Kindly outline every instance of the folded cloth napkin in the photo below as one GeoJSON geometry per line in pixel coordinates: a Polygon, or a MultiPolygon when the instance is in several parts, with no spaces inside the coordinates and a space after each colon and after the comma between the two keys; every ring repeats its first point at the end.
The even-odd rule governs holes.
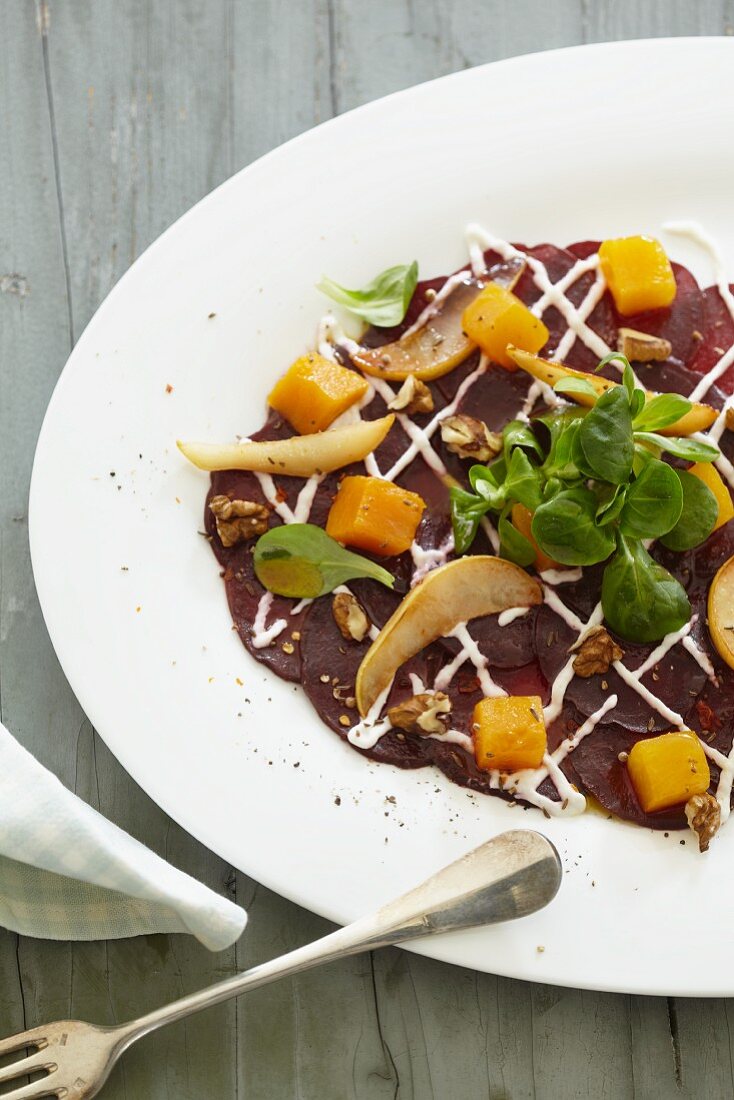
{"type": "Polygon", "coordinates": [[[11,736],[0,722],[0,925],[28,936],[64,940],[88,940],[126,937],[157,932],[190,932],[211,950],[221,950],[233,943],[243,931],[247,918],[245,911],[161,859],[71,793],[11,736]]]}

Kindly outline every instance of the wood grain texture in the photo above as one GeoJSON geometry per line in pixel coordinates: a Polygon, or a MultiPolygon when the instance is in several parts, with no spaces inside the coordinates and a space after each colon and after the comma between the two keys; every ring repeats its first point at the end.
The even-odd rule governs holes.
{"type": "MultiPolygon", "coordinates": [[[[106,944],[70,945],[24,940],[0,931],[0,1034],[65,1014],[111,1023],[321,935],[330,926],[237,874],[182,832],[131,781],[97,737],[71,694],[51,648],[33,590],[27,546],[26,501],[34,445],[45,407],[66,356],[102,299],[139,253],[196,200],[249,161],[319,121],[383,94],[455,70],[519,53],[592,41],[673,34],[732,34],[734,0],[373,0],[75,0],[5,0],[0,13],[0,714],[17,736],[80,795],[168,859],[249,907],[251,924],[237,948],[212,956],[185,937],[156,937],[106,944]]],[[[392,950],[353,960],[263,990],[149,1038],[122,1061],[104,1094],[111,1099],[245,1100],[473,1100],[725,1096],[733,1093],[730,1002],[625,997],[537,986],[470,972],[392,950]]]]}

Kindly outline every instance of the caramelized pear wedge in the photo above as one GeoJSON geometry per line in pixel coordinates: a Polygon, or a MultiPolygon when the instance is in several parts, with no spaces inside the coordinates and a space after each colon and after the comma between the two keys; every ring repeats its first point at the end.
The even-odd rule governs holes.
{"type": "Polygon", "coordinates": [[[187,442],[176,441],[178,448],[187,459],[200,469],[210,471],[236,469],[265,473],[304,477],[330,472],[363,459],[378,447],[394,424],[395,416],[391,414],[375,421],[362,421],[344,427],[308,435],[296,436],[284,440],[249,442],[226,444],[187,442]]]}
{"type": "MultiPolygon", "coordinates": [[[[552,387],[562,378],[570,377],[584,379],[592,385],[599,396],[617,384],[598,375],[578,371],[563,364],[549,361],[508,344],[507,353],[516,365],[538,380],[552,387]]],[[[705,404],[693,403],[691,410],[673,424],[657,430],[658,434],[668,436],[685,436],[707,429],[719,415],[714,408],[705,404]]],[[[580,392],[566,395],[582,406],[591,407],[594,402],[591,395],[580,392]]],[[[650,391],[646,391],[648,400],[658,395],[650,391]]]]}
{"type": "Polygon", "coordinates": [[[475,618],[500,612],[513,607],[527,607],[540,604],[543,598],[540,585],[518,566],[506,560],[487,555],[458,558],[432,571],[408,593],[366,653],[357,674],[355,695],[360,715],[366,716],[380,696],[389,686],[398,669],[413,656],[436,639],[447,635],[460,624],[475,618]]]}
{"type": "Polygon", "coordinates": [[[390,381],[403,381],[411,375],[420,380],[427,381],[438,378],[452,370],[467,358],[476,346],[462,330],[462,316],[466,308],[488,282],[494,282],[510,290],[514,288],[525,267],[524,260],[511,260],[497,265],[479,281],[467,275],[466,281],[460,281],[443,301],[436,302],[436,310],[421,327],[414,331],[410,330],[397,341],[374,349],[362,349],[352,356],[353,361],[364,373],[390,381]]]}
{"type": "Polygon", "coordinates": [[[707,610],[709,634],[717,651],[726,664],[734,669],[734,555],[717,572],[709,589],[707,610]]]}

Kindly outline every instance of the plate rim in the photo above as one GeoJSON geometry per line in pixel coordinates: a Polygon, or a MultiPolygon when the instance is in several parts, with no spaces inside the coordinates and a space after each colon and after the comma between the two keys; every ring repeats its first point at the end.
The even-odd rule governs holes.
{"type": "MultiPolygon", "coordinates": [[[[186,831],[232,865],[249,874],[239,855],[234,859],[227,837],[212,837],[201,822],[193,829],[181,807],[172,806],[159,776],[141,775],[124,746],[110,744],[104,733],[104,719],[97,723],[96,705],[84,702],[85,692],[77,674],[71,674],[60,652],[63,643],[55,625],[49,621],[47,581],[39,578],[38,564],[42,509],[39,499],[45,437],[64,388],[71,375],[70,369],[116,302],[118,293],[149,262],[149,254],[175,233],[179,233],[216,196],[230,187],[236,187],[242,176],[255,174],[294,147],[310,140],[313,134],[331,128],[335,131],[349,124],[355,115],[363,116],[397,98],[408,98],[418,90],[438,86],[445,82],[476,78],[476,73],[531,64],[537,58],[592,52],[624,53],[632,49],[680,49],[693,46],[698,50],[734,48],[734,40],[723,36],[667,36],[653,39],[634,39],[576,45],[518,55],[440,76],[391,93],[324,121],[283,143],[234,173],[182,214],[144,249],[102,300],[71,351],[55,385],[42,421],[34,454],[30,480],[28,510],[29,546],[34,579],[43,616],[56,656],[73,691],[97,731],[122,765],[147,794],[186,831]]],[[[652,988],[644,983],[637,988],[607,982],[570,980],[558,974],[521,974],[494,964],[487,972],[502,976],[575,988],[613,992],[677,996],[722,996],[722,988],[678,989],[669,986],[652,988]]],[[[296,893],[284,890],[282,880],[257,871],[257,880],[276,893],[331,920],[336,920],[335,910],[326,905],[315,908],[296,893]]],[[[454,962],[447,953],[419,945],[410,945],[406,949],[445,961],[454,962]]],[[[734,994],[733,976],[727,990],[734,994]]]]}

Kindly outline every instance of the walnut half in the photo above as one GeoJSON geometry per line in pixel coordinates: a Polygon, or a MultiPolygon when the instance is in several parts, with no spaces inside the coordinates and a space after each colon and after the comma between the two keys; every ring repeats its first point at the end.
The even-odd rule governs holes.
{"type": "Polygon", "coordinates": [[[685,805],[685,812],[689,827],[697,834],[699,842],[699,851],[704,852],[708,850],[709,844],[720,827],[720,807],[716,798],[709,793],[693,795],[685,805]]]}
{"type": "Polygon", "coordinates": [[[369,630],[371,625],[370,621],[364,609],[357,599],[351,593],[339,592],[334,595],[332,603],[332,611],[334,619],[342,635],[345,639],[359,642],[363,641],[369,630]]]}
{"type": "Polygon", "coordinates": [[[608,672],[614,661],[621,660],[624,656],[624,650],[617,644],[604,627],[599,625],[591,628],[567,651],[576,654],[573,664],[574,673],[583,678],[588,678],[594,675],[608,672]]]}
{"type": "Polygon", "coordinates": [[[232,500],[224,495],[218,495],[213,497],[209,503],[209,507],[215,518],[218,535],[224,547],[228,548],[240,542],[265,533],[268,528],[270,509],[265,505],[250,501],[232,500]]]}
{"type": "Polygon", "coordinates": [[[414,696],[388,709],[387,716],[392,726],[408,732],[425,735],[446,733],[447,717],[451,710],[451,701],[442,691],[434,694],[422,693],[414,696]]]}
{"type": "Polygon", "coordinates": [[[672,352],[672,345],[669,340],[629,328],[622,327],[618,331],[618,351],[631,361],[646,363],[653,361],[663,361],[669,358],[672,352]]]}
{"type": "Polygon", "coordinates": [[[389,410],[406,412],[406,414],[428,413],[434,410],[434,402],[432,394],[428,386],[423,381],[410,374],[405,380],[392,401],[387,406],[389,410]]]}
{"type": "Polygon", "coordinates": [[[502,437],[490,431],[486,424],[482,421],[466,415],[458,414],[444,418],[441,422],[441,436],[448,449],[462,458],[472,459],[479,462],[487,462],[502,450],[502,437]]]}

